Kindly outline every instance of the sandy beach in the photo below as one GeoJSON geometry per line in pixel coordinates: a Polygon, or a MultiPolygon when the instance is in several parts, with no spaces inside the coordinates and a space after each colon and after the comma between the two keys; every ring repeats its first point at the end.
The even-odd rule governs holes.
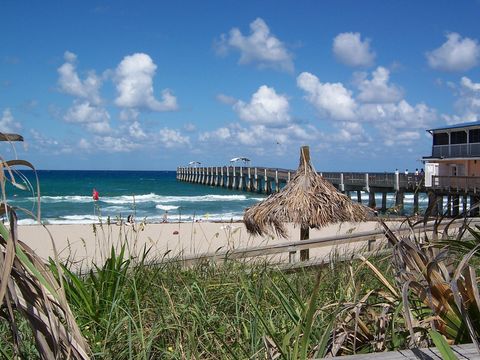
{"type": "MultiPolygon", "coordinates": [[[[19,238],[35,250],[37,254],[43,258],[54,257],[53,243],[61,260],[70,260],[83,265],[88,265],[92,261],[101,262],[110,251],[112,246],[119,248],[123,243],[127,244],[128,251],[133,255],[139,254],[145,246],[150,249],[150,257],[157,259],[162,257],[189,256],[254,246],[258,246],[295,240],[299,240],[299,229],[289,225],[289,239],[284,239],[266,236],[262,237],[249,235],[243,223],[194,222],[190,223],[137,223],[133,226],[124,223],[120,225],[116,224],[107,225],[93,224],[59,225],[27,225],[19,226],[19,238]]],[[[377,229],[380,223],[373,221],[362,223],[347,223],[332,225],[320,230],[312,229],[309,234],[311,239],[377,229]]],[[[311,250],[311,257],[319,257],[326,256],[333,250],[334,246],[328,246],[311,250]]],[[[342,245],[337,250],[342,252],[346,248],[353,249],[366,246],[364,242],[349,245],[342,245]]]]}

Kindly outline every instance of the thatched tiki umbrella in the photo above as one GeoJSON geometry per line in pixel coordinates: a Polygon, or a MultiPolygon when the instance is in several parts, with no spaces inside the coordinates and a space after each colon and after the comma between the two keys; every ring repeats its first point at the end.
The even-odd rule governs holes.
{"type": "MultiPolygon", "coordinates": [[[[353,203],[350,198],[336,190],[333,185],[315,172],[310,162],[309,146],[302,146],[300,153],[300,163],[297,171],[289,183],[279,192],[271,195],[261,202],[247,209],[244,215],[244,222],[249,233],[256,235],[261,235],[276,233],[279,237],[287,238],[286,223],[293,223],[300,226],[300,240],[309,239],[309,228],[321,228],[332,223],[350,221],[357,222],[366,220],[370,211],[361,204],[353,203]]],[[[308,260],[309,254],[308,249],[300,252],[300,260],[308,260]]]]}

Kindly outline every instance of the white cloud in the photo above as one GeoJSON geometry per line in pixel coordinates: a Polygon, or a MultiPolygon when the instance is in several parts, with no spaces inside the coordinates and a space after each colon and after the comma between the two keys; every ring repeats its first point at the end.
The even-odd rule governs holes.
{"type": "Polygon", "coordinates": [[[181,147],[186,146],[190,144],[190,140],[188,136],[183,136],[179,131],[166,128],[162,128],[158,133],[159,137],[158,140],[164,147],[169,148],[181,147]]]}
{"type": "Polygon", "coordinates": [[[0,132],[5,133],[14,133],[21,129],[21,126],[19,122],[15,121],[15,120],[9,108],[6,108],[3,112],[1,117],[0,120],[0,132]]]}
{"type": "Polygon", "coordinates": [[[128,131],[131,137],[138,140],[145,139],[147,136],[141,127],[140,123],[137,121],[135,121],[129,126],[128,131]]]}
{"type": "Polygon", "coordinates": [[[183,128],[184,128],[185,131],[189,132],[193,132],[197,129],[196,128],[195,124],[191,123],[186,123],[188,124],[185,124],[183,128]]]}
{"type": "Polygon", "coordinates": [[[374,65],[375,53],[370,48],[370,40],[366,39],[362,42],[360,33],[354,33],[350,32],[348,33],[343,33],[339,34],[334,38],[333,45],[333,52],[337,60],[348,66],[355,67],[366,67],[374,65]]]}
{"type": "Polygon", "coordinates": [[[109,123],[110,117],[108,111],[101,107],[98,107],[89,103],[88,101],[78,102],[80,101],[75,101],[72,107],[68,109],[68,110],[64,116],[64,120],[68,122],[81,124],[85,126],[88,130],[94,133],[103,134],[110,132],[111,130],[109,123]]]}
{"type": "Polygon", "coordinates": [[[77,147],[81,149],[86,151],[90,151],[92,149],[92,145],[87,139],[83,138],[81,138],[78,142],[77,147]]]}
{"type": "Polygon", "coordinates": [[[285,46],[280,40],[270,33],[270,29],[262,18],[258,18],[250,24],[250,28],[251,32],[249,36],[244,36],[238,28],[233,28],[228,35],[222,34],[217,49],[219,53],[225,53],[231,48],[238,50],[240,54],[239,64],[246,64],[254,63],[261,67],[269,67],[279,69],[284,71],[293,72],[294,68],[292,56],[287,50],[285,46]]]}
{"type": "Polygon", "coordinates": [[[252,123],[276,126],[286,125],[290,120],[288,98],[284,95],[278,95],[274,89],[263,84],[252,96],[249,103],[245,103],[240,100],[236,102],[233,108],[241,119],[252,123]]]}
{"type": "Polygon", "coordinates": [[[131,108],[145,109],[153,111],[170,111],[178,109],[176,97],[168,89],[162,90],[162,97],[161,102],[154,97],[153,80],[157,67],[149,55],[142,53],[136,53],[132,55],[125,56],[116,69],[114,78],[118,95],[114,103],[120,107],[131,108]]]}
{"type": "Polygon", "coordinates": [[[67,94],[75,96],[89,101],[94,104],[98,105],[101,101],[99,90],[102,84],[101,79],[92,71],[88,72],[85,79],[81,80],[76,71],[76,55],[70,52],[66,51],[64,55],[65,63],[57,69],[59,76],[58,83],[61,91],[67,94]]]}
{"type": "Polygon", "coordinates": [[[370,80],[366,78],[366,73],[358,74],[357,85],[360,92],[357,99],[365,103],[389,103],[396,102],[402,99],[403,94],[400,88],[393,84],[389,84],[389,79],[390,71],[383,67],[378,67],[372,74],[372,79],[370,80]]]}
{"type": "Polygon", "coordinates": [[[102,137],[95,137],[94,142],[94,147],[100,150],[105,151],[111,153],[125,152],[129,152],[141,146],[124,137],[104,136],[102,137]]]}
{"type": "Polygon", "coordinates": [[[425,131],[429,127],[437,120],[437,115],[435,110],[422,103],[417,104],[414,106],[410,105],[406,100],[402,99],[400,102],[388,104],[367,104],[362,106],[359,111],[359,117],[366,121],[370,121],[377,130],[380,138],[386,146],[391,146],[395,144],[409,145],[420,139],[420,133],[425,131]]]}
{"type": "Polygon", "coordinates": [[[364,147],[370,145],[372,142],[372,138],[370,134],[366,131],[361,123],[354,121],[347,122],[338,122],[335,124],[339,131],[330,135],[323,134],[322,138],[322,142],[328,144],[335,146],[337,145],[345,149],[345,144],[350,151],[353,144],[354,144],[354,151],[358,150],[358,147],[364,147]]]}
{"type": "Polygon", "coordinates": [[[218,94],[216,97],[217,100],[222,103],[228,105],[233,105],[237,100],[233,97],[223,94],[218,94]]]}
{"type": "Polygon", "coordinates": [[[253,125],[244,127],[237,123],[211,131],[200,134],[199,141],[213,147],[218,144],[240,145],[252,147],[258,150],[267,145],[271,150],[279,147],[286,148],[287,145],[298,145],[306,141],[313,141],[319,138],[319,133],[317,129],[312,126],[301,127],[297,124],[289,124],[285,127],[277,128],[271,128],[264,125],[253,125]]]}
{"type": "Polygon", "coordinates": [[[462,77],[459,86],[453,85],[451,86],[454,91],[457,98],[454,104],[456,114],[452,115],[443,115],[443,117],[447,123],[452,124],[465,122],[480,121],[480,83],[475,83],[467,77],[462,77]]]}
{"type": "Polygon", "coordinates": [[[352,92],[344,87],[342,83],[321,83],[315,75],[307,72],[302,72],[297,78],[297,85],[306,92],[305,98],[315,107],[322,116],[330,117],[334,120],[339,120],[346,121],[355,119],[356,103],[352,96],[352,92]]]}
{"type": "Polygon", "coordinates": [[[119,114],[119,119],[123,121],[136,121],[138,118],[140,114],[140,113],[138,110],[129,108],[130,109],[122,109],[119,114]]]}
{"type": "Polygon", "coordinates": [[[429,66],[436,70],[449,71],[465,71],[475,67],[478,63],[480,52],[480,47],[476,39],[463,38],[457,33],[450,33],[446,35],[447,41],[438,48],[426,54],[429,66]]]}

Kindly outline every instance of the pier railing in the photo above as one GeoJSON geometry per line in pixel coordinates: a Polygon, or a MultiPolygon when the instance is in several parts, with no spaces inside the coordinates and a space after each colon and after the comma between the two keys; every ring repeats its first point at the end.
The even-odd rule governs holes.
{"type": "MultiPolygon", "coordinates": [[[[419,193],[428,193],[428,206],[431,216],[440,213],[449,216],[456,216],[461,212],[466,212],[469,207],[480,202],[480,177],[452,176],[432,176],[432,187],[425,188],[423,175],[396,173],[330,172],[318,172],[326,180],[330,182],[340,191],[353,198],[350,192],[356,192],[357,202],[362,202],[362,193],[368,193],[368,206],[375,208],[383,212],[387,211],[387,194],[395,194],[394,212],[404,214],[404,203],[405,193],[413,194],[413,204],[411,214],[419,214],[419,193]],[[376,203],[375,193],[382,193],[381,205],[376,203]],[[445,207],[443,199],[447,195],[447,204],[445,207]]],[[[269,194],[280,191],[282,187],[292,179],[295,174],[294,170],[276,168],[232,166],[224,166],[220,167],[177,167],[177,180],[182,181],[226,188],[236,190],[269,194]]],[[[470,211],[470,216],[479,216],[480,211],[474,207],[470,211]]]]}

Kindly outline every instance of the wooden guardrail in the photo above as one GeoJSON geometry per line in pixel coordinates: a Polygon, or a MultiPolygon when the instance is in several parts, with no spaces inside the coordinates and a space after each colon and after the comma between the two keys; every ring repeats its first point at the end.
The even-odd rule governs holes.
{"type": "MultiPolygon", "coordinates": [[[[189,266],[204,261],[222,262],[228,259],[237,259],[276,255],[277,254],[299,252],[300,250],[362,242],[366,242],[369,248],[366,250],[370,252],[372,242],[385,238],[384,229],[380,229],[372,231],[368,231],[310,239],[306,240],[290,241],[266,245],[225,250],[219,249],[214,252],[202,254],[185,256],[174,260],[175,261],[181,261],[185,266],[189,266]]],[[[445,229],[448,223],[451,230],[459,227],[464,223],[464,219],[457,219],[452,221],[445,221],[439,225],[439,230],[445,229]]],[[[399,225],[389,229],[400,237],[408,234],[413,230],[406,226],[399,225]]],[[[424,231],[429,232],[433,231],[434,226],[434,222],[428,222],[424,227],[421,223],[414,228],[415,231],[424,231]]],[[[474,219],[470,219],[470,225],[480,224],[480,220],[474,219]]]]}

